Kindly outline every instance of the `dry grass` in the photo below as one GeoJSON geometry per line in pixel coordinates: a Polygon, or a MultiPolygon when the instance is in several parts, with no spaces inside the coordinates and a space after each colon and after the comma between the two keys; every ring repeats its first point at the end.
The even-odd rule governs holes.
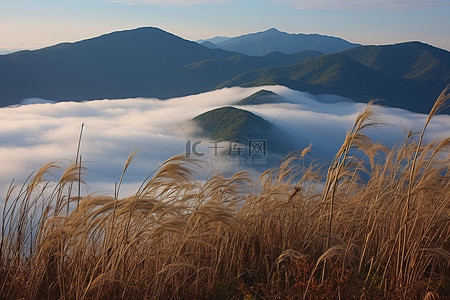
{"type": "MultiPolygon", "coordinates": [[[[195,175],[202,172],[201,162],[179,156],[169,159],[148,178],[134,195],[119,200],[119,184],[113,197],[95,194],[79,197],[81,165],[76,163],[65,170],[58,184],[50,189],[43,179],[48,171],[57,166],[49,163],[31,177],[13,199],[11,187],[2,216],[2,237],[0,247],[0,298],[5,299],[248,299],[379,299],[434,299],[450,297],[450,223],[449,138],[424,144],[421,137],[417,144],[409,136],[402,144],[391,149],[373,143],[363,134],[364,128],[374,123],[374,116],[371,105],[359,116],[325,175],[319,167],[304,167],[303,157],[307,151],[287,158],[274,169],[266,171],[255,184],[242,172],[228,178],[218,175],[204,182],[195,181],[195,175]]],[[[443,93],[438,102],[444,103],[449,94],[443,93]]],[[[430,119],[439,108],[430,113],[430,119]]]]}

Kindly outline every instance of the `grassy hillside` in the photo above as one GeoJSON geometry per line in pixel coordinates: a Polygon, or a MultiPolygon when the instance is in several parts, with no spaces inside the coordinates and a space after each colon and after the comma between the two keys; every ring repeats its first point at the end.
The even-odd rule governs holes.
{"type": "MultiPolygon", "coordinates": [[[[100,193],[87,195],[81,194],[84,175],[79,160],[63,172],[58,183],[53,185],[45,181],[46,175],[56,167],[48,163],[23,185],[7,195],[2,215],[0,254],[0,298],[5,299],[314,299],[444,299],[450,297],[450,229],[449,138],[425,144],[410,136],[392,149],[372,143],[364,134],[364,128],[373,124],[374,117],[370,106],[357,119],[329,168],[324,172],[317,166],[306,166],[303,159],[308,149],[281,162],[277,167],[262,174],[258,182],[254,182],[244,173],[240,172],[230,177],[220,174],[206,179],[201,162],[179,155],[164,162],[142,185],[134,194],[124,198],[118,198],[119,183],[111,196],[100,193]]],[[[430,115],[430,119],[447,98],[444,93],[430,115]]],[[[131,155],[125,166],[125,172],[132,159],[131,155]]]]}

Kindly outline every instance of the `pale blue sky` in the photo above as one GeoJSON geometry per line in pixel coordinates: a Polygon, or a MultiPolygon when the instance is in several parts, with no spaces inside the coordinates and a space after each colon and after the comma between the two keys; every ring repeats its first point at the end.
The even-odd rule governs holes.
{"type": "Polygon", "coordinates": [[[365,44],[383,44],[417,40],[450,50],[450,0],[239,0],[113,0],[0,0],[0,49],[33,49],[68,41],[75,41],[96,36],[108,32],[145,26],[155,26],[185,38],[193,40],[207,38],[218,35],[233,36],[265,30],[272,27],[291,33],[317,33],[338,36],[350,41],[365,44]]]}

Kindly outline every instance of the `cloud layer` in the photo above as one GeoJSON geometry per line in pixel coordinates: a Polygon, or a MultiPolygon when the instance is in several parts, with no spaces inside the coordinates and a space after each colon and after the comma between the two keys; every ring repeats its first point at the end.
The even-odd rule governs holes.
{"type": "Polygon", "coordinates": [[[377,9],[389,11],[397,11],[415,9],[421,9],[429,7],[446,6],[450,5],[449,1],[445,0],[368,0],[364,1],[356,0],[323,0],[319,1],[311,0],[272,0],[273,3],[282,3],[291,5],[299,9],[322,9],[345,10],[368,10],[377,9]]]}
{"type": "Polygon", "coordinates": [[[187,6],[196,5],[221,4],[228,3],[228,1],[226,0],[164,0],[166,1],[158,0],[109,0],[109,2],[124,3],[124,4],[133,5],[147,5],[170,6],[187,6]]]}
{"type": "MultiPolygon", "coordinates": [[[[19,185],[34,170],[51,161],[56,161],[66,167],[75,157],[81,124],[85,124],[81,148],[83,165],[89,169],[85,179],[89,184],[88,192],[98,191],[108,193],[114,193],[114,183],[118,181],[128,154],[137,149],[141,149],[126,174],[123,194],[132,193],[152,170],[168,158],[186,152],[186,141],[197,139],[193,137],[198,129],[190,120],[197,115],[217,107],[230,105],[262,89],[256,88],[231,88],[190,96],[162,101],[155,99],[100,100],[86,102],[40,103],[0,109],[0,163],[2,167],[0,174],[0,202],[3,202],[7,187],[14,177],[19,185]]],[[[332,95],[314,96],[279,86],[263,87],[285,97],[290,103],[240,107],[261,116],[288,134],[286,142],[294,150],[300,150],[313,142],[313,153],[315,157],[330,158],[340,146],[348,129],[365,105],[332,95]]],[[[420,131],[427,116],[393,108],[378,108],[380,121],[385,124],[369,131],[369,135],[376,140],[391,144],[399,142],[408,130],[420,131]]],[[[217,172],[242,169],[251,169],[255,166],[235,162],[220,162],[214,154],[208,140],[203,140],[197,150],[206,153],[204,159],[214,163],[210,172],[217,172]]],[[[450,115],[439,115],[434,118],[427,132],[427,139],[450,136],[450,115]]],[[[35,98],[30,103],[40,102],[35,98]]],[[[271,167],[264,164],[259,168],[271,167]]]]}

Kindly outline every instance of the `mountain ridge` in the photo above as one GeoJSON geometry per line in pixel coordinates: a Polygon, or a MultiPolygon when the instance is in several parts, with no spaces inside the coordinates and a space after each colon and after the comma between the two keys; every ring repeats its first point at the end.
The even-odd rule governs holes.
{"type": "MultiPolygon", "coordinates": [[[[376,98],[384,99],[386,105],[408,109],[417,112],[428,113],[436,98],[450,80],[450,52],[419,42],[413,42],[376,46],[357,46],[338,53],[326,54],[314,50],[310,50],[287,54],[275,51],[263,56],[252,56],[220,49],[210,49],[195,42],[186,40],[157,28],[146,27],[115,32],[72,43],[63,43],[36,50],[26,50],[0,56],[0,107],[16,104],[27,98],[39,98],[58,101],[73,100],[113,99],[141,97],[166,99],[204,92],[221,87],[240,86],[256,86],[276,84],[315,94],[335,94],[363,102],[376,98]]],[[[277,29],[270,29],[269,33],[277,33],[277,29]]]]}
{"type": "Polygon", "coordinates": [[[308,50],[315,50],[326,54],[338,52],[357,46],[361,46],[359,44],[351,43],[341,38],[331,36],[316,34],[306,34],[300,33],[296,34],[292,34],[280,31],[274,27],[264,31],[247,34],[225,40],[213,44],[225,50],[238,52],[252,56],[260,56],[265,55],[273,51],[278,51],[286,54],[290,54],[301,51],[308,50]]]}
{"type": "Polygon", "coordinates": [[[217,88],[236,86],[260,86],[274,84],[281,84],[293,89],[310,92],[315,94],[328,93],[340,95],[363,103],[373,99],[383,99],[386,105],[408,109],[415,112],[428,113],[440,93],[450,81],[450,52],[423,43],[411,42],[399,44],[380,46],[362,46],[350,49],[339,53],[329,54],[288,66],[272,67],[248,71],[218,86],[217,88]],[[379,54],[372,57],[366,53],[374,52],[387,52],[388,57],[392,56],[391,50],[396,48],[407,48],[402,51],[403,55],[395,54],[396,59],[387,60],[379,54]],[[434,66],[424,65],[423,61],[436,61],[434,66]],[[402,69],[402,64],[410,67],[402,69]],[[363,60],[368,58],[368,62],[363,60]]]}
{"type": "Polygon", "coordinates": [[[0,101],[3,106],[17,103],[26,98],[35,97],[56,100],[86,100],[106,98],[115,98],[149,96],[158,97],[170,97],[175,95],[151,85],[160,76],[182,66],[206,59],[215,58],[226,58],[235,54],[221,49],[209,49],[194,42],[186,40],[157,28],[147,27],[130,30],[119,31],[72,43],[63,43],[36,50],[26,50],[0,56],[0,101]]]}

